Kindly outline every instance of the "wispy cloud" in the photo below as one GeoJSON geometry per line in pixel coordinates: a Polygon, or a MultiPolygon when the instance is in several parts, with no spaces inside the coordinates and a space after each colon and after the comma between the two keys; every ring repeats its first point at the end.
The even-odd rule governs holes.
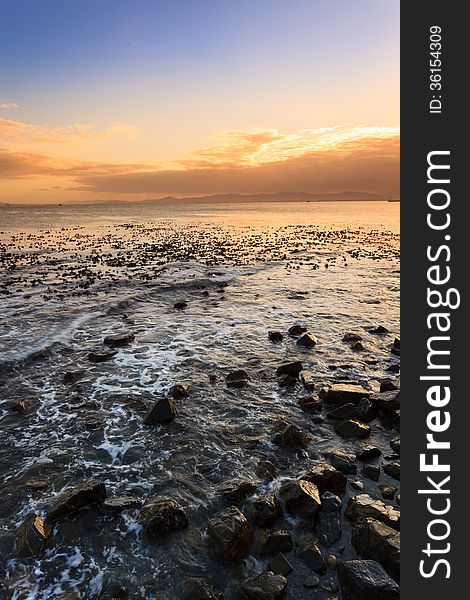
{"type": "Polygon", "coordinates": [[[0,109],[14,109],[19,108],[18,104],[14,102],[0,102],[0,109]]]}

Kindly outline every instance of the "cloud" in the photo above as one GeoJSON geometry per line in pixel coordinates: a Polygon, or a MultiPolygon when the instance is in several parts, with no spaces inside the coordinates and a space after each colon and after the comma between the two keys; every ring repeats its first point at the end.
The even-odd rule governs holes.
{"type": "Polygon", "coordinates": [[[16,109],[20,106],[14,102],[0,102],[0,109],[16,109]]]}

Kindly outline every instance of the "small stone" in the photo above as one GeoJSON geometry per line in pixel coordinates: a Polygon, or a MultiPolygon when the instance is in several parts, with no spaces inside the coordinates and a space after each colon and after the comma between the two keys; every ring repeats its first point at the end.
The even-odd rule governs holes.
{"type": "Polygon", "coordinates": [[[316,588],[319,586],[320,582],[320,578],[316,576],[312,575],[310,576],[309,576],[304,580],[303,585],[307,588],[316,588]]]}
{"type": "Polygon", "coordinates": [[[317,338],[313,335],[309,333],[304,333],[299,339],[297,342],[297,345],[308,348],[313,348],[317,343],[317,338]]]}
{"type": "Polygon", "coordinates": [[[400,454],[400,437],[396,437],[390,440],[390,445],[393,450],[398,454],[400,454]]]}
{"type": "Polygon", "coordinates": [[[395,479],[399,481],[400,479],[400,463],[394,462],[390,463],[388,463],[383,466],[383,470],[386,474],[395,479]]]}
{"type": "Polygon", "coordinates": [[[274,343],[278,343],[282,342],[283,338],[283,337],[282,333],[273,331],[269,331],[268,334],[269,340],[273,342],[274,343]]]}
{"type": "Polygon", "coordinates": [[[311,441],[311,437],[305,432],[293,424],[285,424],[272,438],[272,443],[273,443],[281,447],[295,449],[306,449],[311,441]]]}
{"type": "Polygon", "coordinates": [[[392,485],[384,484],[379,486],[379,489],[383,498],[389,500],[393,500],[397,491],[397,487],[392,485]]]}
{"type": "MultiPolygon", "coordinates": [[[[335,570],[337,569],[338,561],[336,556],[332,554],[327,557],[327,565],[330,570],[335,570]]],[[[336,591],[334,590],[329,590],[332,591],[336,591]]]]}
{"type": "Polygon", "coordinates": [[[125,334],[110,336],[105,337],[103,343],[113,348],[121,347],[125,346],[129,344],[135,340],[135,335],[132,333],[127,333],[125,334]]]}
{"type": "Polygon", "coordinates": [[[331,579],[322,583],[322,588],[327,591],[331,592],[335,592],[339,589],[338,588],[335,582],[331,579]]]}
{"type": "Polygon", "coordinates": [[[371,480],[376,482],[379,481],[380,477],[380,465],[367,464],[362,468],[362,472],[363,476],[371,480]]]}
{"type": "Polygon", "coordinates": [[[358,351],[362,351],[364,350],[364,346],[361,341],[356,341],[351,347],[352,350],[356,352],[358,351]]]}
{"type": "Polygon", "coordinates": [[[333,466],[339,471],[345,474],[357,474],[357,467],[355,463],[356,458],[355,455],[344,452],[336,449],[326,454],[330,461],[333,466]]]}
{"type": "Polygon", "coordinates": [[[289,376],[298,378],[299,375],[303,368],[301,361],[295,361],[297,362],[285,363],[279,366],[276,371],[277,376],[287,375],[289,376]]]}
{"type": "Polygon", "coordinates": [[[279,553],[270,561],[269,566],[272,572],[285,576],[287,576],[294,569],[285,556],[281,553],[279,553]]]}
{"type": "Polygon", "coordinates": [[[373,460],[381,455],[381,451],[379,447],[371,445],[363,445],[358,451],[356,455],[358,460],[365,461],[373,460]]]}
{"type": "Polygon", "coordinates": [[[161,398],[152,404],[149,408],[144,418],[144,423],[148,425],[154,425],[162,423],[168,423],[174,420],[179,415],[175,400],[168,398],[161,398]]]}
{"type": "Polygon", "coordinates": [[[381,325],[378,326],[369,330],[369,333],[374,334],[382,335],[383,334],[388,334],[389,332],[389,330],[383,326],[381,325]]]}
{"type": "Polygon", "coordinates": [[[117,353],[117,350],[110,350],[112,351],[102,352],[91,352],[88,354],[88,358],[90,362],[97,363],[105,362],[112,359],[117,353]]]}
{"type": "Polygon", "coordinates": [[[179,301],[174,304],[174,308],[178,310],[182,310],[188,307],[188,303],[184,301],[179,301]]]}
{"type": "Polygon", "coordinates": [[[351,482],[351,486],[359,491],[361,491],[364,489],[364,485],[362,481],[356,480],[351,482]]]}
{"type": "Polygon", "coordinates": [[[81,379],[86,373],[86,371],[82,370],[76,370],[72,371],[69,371],[65,372],[63,379],[64,384],[71,384],[75,383],[81,379]]]}
{"type": "Polygon", "coordinates": [[[263,573],[252,579],[244,582],[241,588],[241,592],[243,600],[279,600],[282,596],[287,586],[287,579],[282,575],[270,572],[268,573],[263,573]]]}
{"type": "Polygon", "coordinates": [[[361,341],[364,339],[359,334],[355,333],[345,333],[342,339],[342,341],[347,342],[352,342],[361,341]]]}
{"type": "Polygon", "coordinates": [[[277,478],[278,474],[277,470],[275,466],[271,461],[265,460],[260,460],[257,465],[256,470],[256,474],[262,479],[266,481],[271,481],[277,478]]]}
{"type": "Polygon", "coordinates": [[[245,386],[249,381],[249,376],[247,372],[243,369],[239,369],[230,373],[226,377],[226,383],[228,387],[237,387],[237,388],[245,386]]]}
{"type": "Polygon", "coordinates": [[[370,426],[355,419],[350,419],[335,426],[335,432],[342,437],[347,438],[364,438],[369,436],[371,432],[370,426]]]}
{"type": "Polygon", "coordinates": [[[292,336],[294,337],[298,337],[300,336],[307,331],[307,328],[303,326],[297,324],[292,326],[288,329],[288,333],[292,336]]]}

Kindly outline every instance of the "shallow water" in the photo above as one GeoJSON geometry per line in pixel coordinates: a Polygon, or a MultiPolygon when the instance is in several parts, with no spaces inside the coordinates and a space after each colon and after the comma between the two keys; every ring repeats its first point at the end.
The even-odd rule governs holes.
{"type": "MultiPolygon", "coordinates": [[[[352,379],[377,392],[389,366],[400,361],[389,352],[394,337],[399,335],[398,203],[266,203],[254,205],[204,205],[196,208],[183,204],[173,207],[150,204],[28,208],[0,207],[0,239],[2,322],[0,330],[1,437],[0,468],[3,501],[0,510],[0,546],[7,598],[52,598],[73,590],[85,598],[98,598],[106,581],[126,581],[133,598],[155,598],[159,591],[177,599],[187,576],[205,576],[232,598],[244,578],[264,568],[267,561],[252,557],[233,566],[213,553],[206,535],[207,520],[225,506],[220,490],[230,479],[251,479],[259,484],[258,493],[267,487],[254,474],[257,461],[267,458],[277,465],[280,477],[268,485],[275,490],[283,479],[296,476],[327,449],[339,447],[354,450],[359,444],[338,438],[329,419],[317,423],[299,408],[297,398],[307,395],[301,388],[279,388],[274,369],[282,362],[300,359],[315,381],[315,394],[334,380],[352,379]],[[154,544],[145,539],[137,522],[138,510],[128,510],[118,517],[103,516],[97,509],[88,509],[58,525],[43,557],[20,561],[14,558],[13,543],[16,528],[30,511],[41,512],[52,496],[87,477],[105,481],[109,497],[127,495],[143,498],[158,495],[173,497],[187,510],[191,526],[154,544]],[[142,421],[147,401],[166,393],[174,383],[191,383],[192,394],[177,403],[181,415],[169,426],[147,427],[142,421]],[[306,455],[297,456],[270,443],[271,431],[279,420],[293,421],[313,437],[306,455]],[[135,340],[108,362],[93,365],[86,357],[91,350],[101,350],[104,336],[125,331],[135,333],[135,340]],[[301,349],[286,332],[295,323],[302,323],[319,339],[315,349],[301,349]],[[240,367],[250,374],[250,384],[242,389],[226,388],[225,375],[240,367]],[[347,330],[363,335],[365,351],[355,353],[341,338],[347,330]],[[76,384],[63,384],[64,372],[82,368],[85,374],[76,384]],[[29,398],[34,406],[23,413],[11,412],[11,404],[29,398]],[[391,334],[377,337],[366,330],[383,323],[391,334]],[[43,479],[46,487],[35,491],[26,484],[33,476],[43,479]],[[281,345],[268,341],[268,330],[286,334],[281,345]],[[189,306],[177,311],[173,303],[184,300],[189,306]]],[[[302,566],[290,579],[287,598],[328,598],[332,593],[312,595],[301,585],[302,566]]],[[[370,440],[390,455],[389,433],[376,421],[370,440]]],[[[344,523],[345,535],[327,554],[346,544],[345,556],[355,556],[348,542],[348,525],[344,523]]],[[[377,484],[364,479],[365,490],[377,497],[377,484]]],[[[299,530],[306,525],[294,522],[288,527],[299,530]]],[[[380,483],[390,481],[382,472],[380,483]]]]}

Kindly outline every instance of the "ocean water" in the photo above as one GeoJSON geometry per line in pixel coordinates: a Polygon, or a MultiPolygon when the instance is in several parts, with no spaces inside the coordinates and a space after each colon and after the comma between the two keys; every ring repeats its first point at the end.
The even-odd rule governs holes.
{"type": "MultiPolygon", "coordinates": [[[[338,437],[324,411],[320,420],[301,410],[298,400],[337,381],[356,381],[375,393],[399,358],[389,352],[395,337],[399,337],[399,204],[382,202],[189,204],[182,202],[172,205],[156,203],[18,207],[0,207],[0,296],[3,314],[0,325],[0,471],[2,502],[0,508],[0,574],[4,579],[4,598],[56,598],[73,591],[77,598],[99,598],[108,582],[125,581],[132,598],[179,598],[187,576],[204,577],[220,588],[228,599],[235,598],[243,580],[267,568],[268,559],[253,555],[234,565],[215,554],[206,533],[207,521],[225,506],[221,491],[229,481],[243,479],[257,483],[256,495],[298,475],[334,447],[354,452],[360,443],[338,437]],[[46,551],[36,558],[20,559],[15,556],[16,529],[30,512],[41,514],[54,496],[85,479],[98,479],[106,483],[108,497],[130,495],[144,500],[154,496],[174,497],[187,511],[190,526],[153,543],[143,537],[136,508],[111,518],[96,508],[87,509],[55,526],[46,551]],[[179,417],[171,424],[152,428],[142,423],[147,404],[167,393],[174,383],[191,384],[191,395],[178,401],[179,417]],[[280,420],[294,423],[310,434],[313,441],[304,454],[280,449],[271,443],[273,429],[280,420]],[[280,387],[274,372],[279,364],[299,359],[315,383],[315,391],[280,387]],[[102,351],[105,335],[131,331],[136,339],[109,361],[97,364],[88,360],[89,351],[102,351]],[[319,339],[314,349],[300,348],[286,330],[298,322],[319,339]],[[258,461],[268,459],[276,465],[280,476],[268,485],[255,474],[258,461]],[[246,369],[251,379],[243,389],[226,388],[225,376],[235,369],[246,369]],[[341,339],[347,331],[362,335],[364,350],[356,352],[341,339]],[[77,383],[64,384],[65,371],[84,371],[77,383]],[[275,345],[267,338],[269,330],[283,332],[283,342],[275,345]],[[381,324],[391,333],[377,336],[368,331],[381,324]],[[173,308],[181,300],[188,304],[184,311],[173,308]],[[25,401],[26,409],[18,411],[20,401],[25,401]]],[[[289,582],[286,598],[328,598],[331,591],[309,596],[302,584],[307,572],[300,562],[289,582]]],[[[374,420],[370,441],[390,454],[389,440],[398,434],[374,420]]],[[[349,525],[343,520],[344,535],[325,555],[343,550],[345,557],[357,556],[350,543],[349,525]]],[[[395,482],[382,473],[378,483],[363,478],[364,490],[377,498],[377,484],[395,482]]],[[[299,534],[306,525],[289,517],[277,525],[299,534]]]]}

